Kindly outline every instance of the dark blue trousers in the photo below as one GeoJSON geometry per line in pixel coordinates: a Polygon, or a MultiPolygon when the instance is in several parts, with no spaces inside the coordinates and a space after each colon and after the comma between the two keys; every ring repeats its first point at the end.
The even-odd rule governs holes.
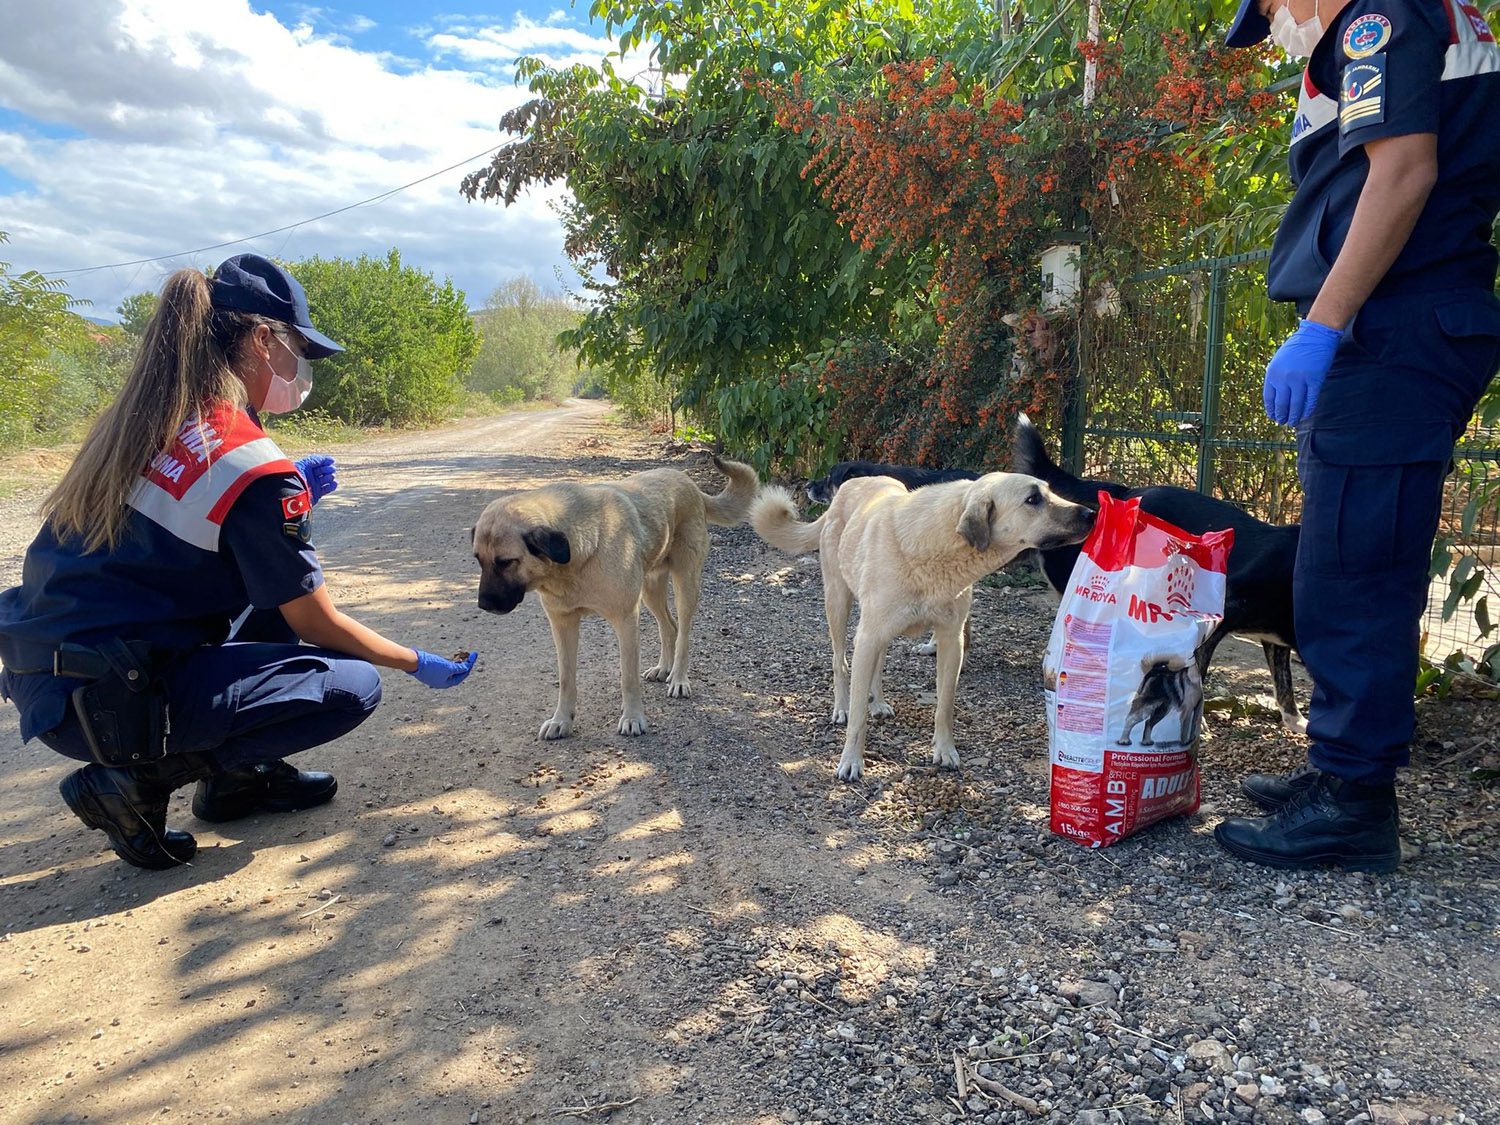
{"type": "Polygon", "coordinates": [[[1308,715],[1311,763],[1338,776],[1369,782],[1388,782],[1407,761],[1415,726],[1414,689],[1418,666],[1420,621],[1427,602],[1430,556],[1453,450],[1500,361],[1500,303],[1490,291],[1459,291],[1372,300],[1360,311],[1339,348],[1313,414],[1298,431],[1299,474],[1305,495],[1294,581],[1294,611],[1299,650],[1315,686],[1308,715]]]}
{"type": "MultiPolygon", "coordinates": [[[[284,757],[335,740],[364,722],[381,700],[380,674],[370,663],[326,650],[299,645],[278,610],[252,612],[226,644],[200,648],[162,672],[167,686],[170,726],[168,753],[205,753],[220,769],[233,770],[284,757]]],[[[52,749],[76,760],[92,761],[72,709],[62,724],[38,737],[52,749]]]]}

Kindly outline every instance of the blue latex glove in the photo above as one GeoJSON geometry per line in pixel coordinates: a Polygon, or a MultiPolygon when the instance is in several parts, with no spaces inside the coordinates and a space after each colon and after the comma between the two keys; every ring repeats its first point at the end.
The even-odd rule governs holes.
{"type": "Polygon", "coordinates": [[[1276,423],[1294,426],[1312,414],[1322,386],[1344,332],[1302,318],[1297,329],[1279,348],[1268,365],[1263,385],[1263,401],[1266,414],[1276,423]]]}
{"type": "Polygon", "coordinates": [[[409,673],[426,686],[437,689],[449,688],[462,682],[469,674],[477,660],[478,652],[470,652],[465,661],[457,662],[420,650],[415,650],[418,662],[417,668],[409,673]]]}
{"type": "Polygon", "coordinates": [[[295,461],[295,467],[308,486],[312,504],[316,505],[320,499],[338,488],[335,459],[329,455],[313,454],[295,461]]]}

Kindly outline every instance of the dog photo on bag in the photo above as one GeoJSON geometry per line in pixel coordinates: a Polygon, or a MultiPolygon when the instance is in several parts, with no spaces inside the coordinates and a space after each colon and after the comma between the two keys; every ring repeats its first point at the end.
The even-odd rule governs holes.
{"type": "Polygon", "coordinates": [[[1168,745],[1189,746],[1194,742],[1200,719],[1203,700],[1202,680],[1198,673],[1196,660],[1171,653],[1162,656],[1148,655],[1141,659],[1142,679],[1132,699],[1125,724],[1117,741],[1118,746],[1132,746],[1132,731],[1141,726],[1140,746],[1168,745]],[[1175,713],[1177,738],[1158,739],[1153,736],[1156,728],[1175,713]]]}

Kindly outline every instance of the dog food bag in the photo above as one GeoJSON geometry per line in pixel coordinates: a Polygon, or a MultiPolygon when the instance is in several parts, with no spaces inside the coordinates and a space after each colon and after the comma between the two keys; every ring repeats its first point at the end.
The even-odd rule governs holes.
{"type": "Polygon", "coordinates": [[[1107,846],[1162,818],[1194,812],[1200,803],[1197,754],[1204,691],[1195,653],[1223,618],[1227,560],[1234,534],[1229,530],[1195,537],[1140,510],[1138,500],[1121,501],[1101,492],[1099,517],[1084,545],[1061,600],[1043,665],[1049,735],[1051,828],[1054,832],[1089,846],[1107,846]]]}

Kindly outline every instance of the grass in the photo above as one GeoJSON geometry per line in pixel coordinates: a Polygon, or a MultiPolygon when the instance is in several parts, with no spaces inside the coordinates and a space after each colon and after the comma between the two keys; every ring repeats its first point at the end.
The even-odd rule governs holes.
{"type": "Polygon", "coordinates": [[[48,490],[62,476],[77,450],[79,444],[75,441],[53,447],[27,448],[0,455],[0,499],[8,499],[28,492],[48,490]]]}

